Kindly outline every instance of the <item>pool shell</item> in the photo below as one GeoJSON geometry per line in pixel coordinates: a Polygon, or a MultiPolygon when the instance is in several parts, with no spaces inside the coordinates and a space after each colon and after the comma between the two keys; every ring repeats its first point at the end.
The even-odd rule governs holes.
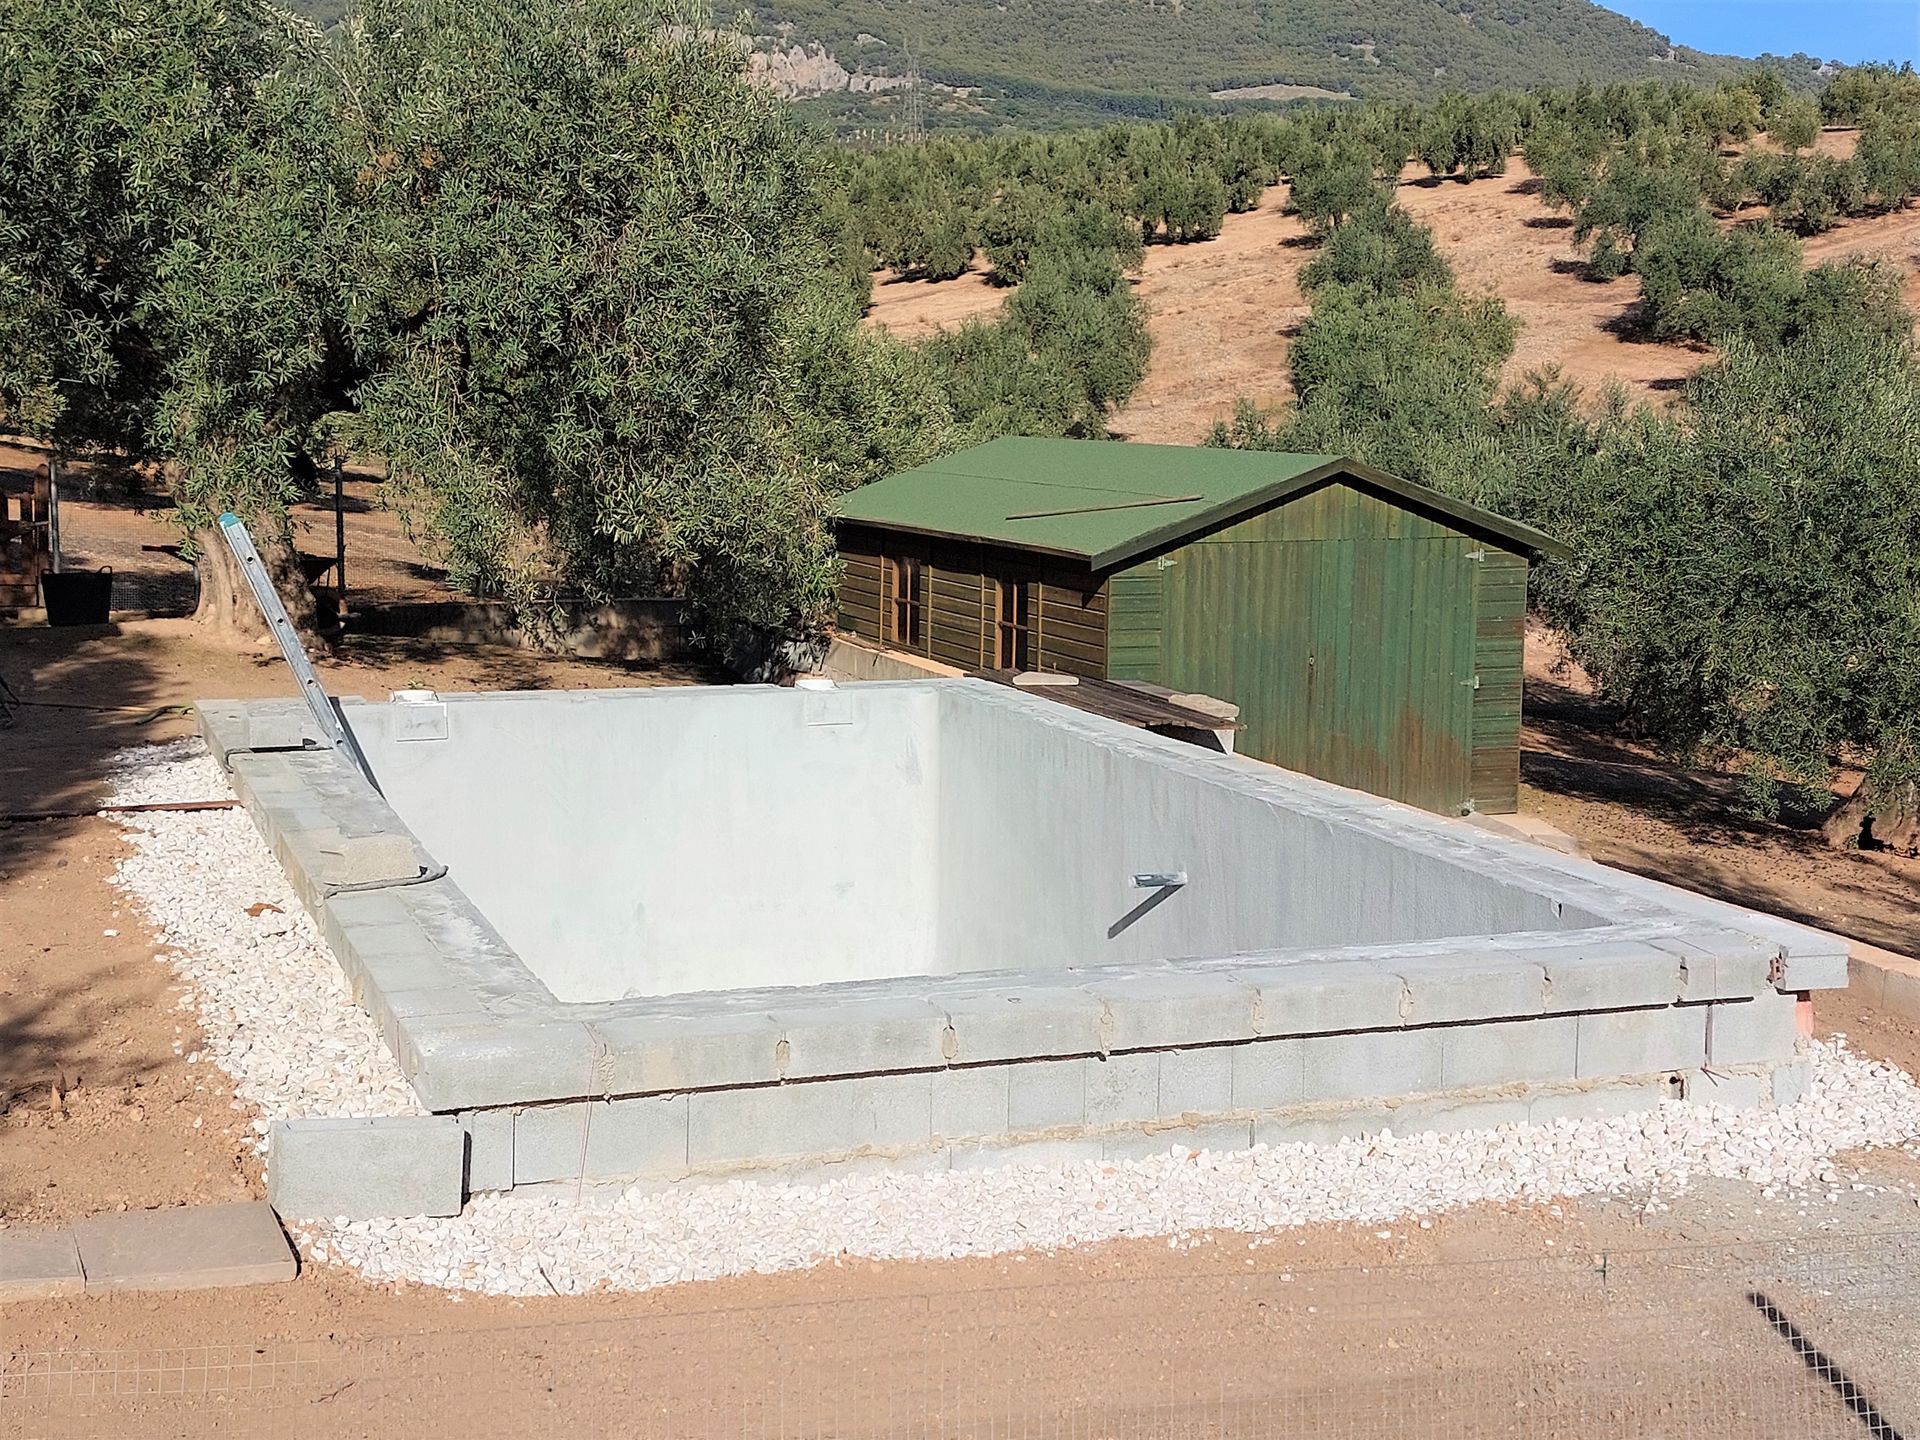
{"type": "MultiPolygon", "coordinates": [[[[572,1002],[557,999],[384,797],[291,701],[201,703],[201,730],[431,1116],[287,1121],[273,1126],[269,1193],[288,1218],[449,1214],[475,1193],[589,1180],[668,1185],[743,1174],[824,1177],[873,1166],[925,1168],[1162,1151],[1628,1112],[1674,1097],[1768,1106],[1797,1098],[1809,1072],[1795,994],[1846,983],[1845,947],[1818,932],[1242,758],[1209,752],[982,681],[932,680],[809,690],[754,687],[418,697],[340,707],[383,779],[418,815],[433,792],[403,781],[402,769],[508,708],[562,735],[561,707],[590,707],[593,724],[666,720],[709,738],[708,762],[822,725],[857,759],[865,719],[932,706],[929,745],[975,733],[976,762],[919,800],[943,811],[945,856],[973,853],[995,815],[1051,790],[1088,837],[1080,847],[1053,845],[1061,903],[993,872],[1007,903],[953,910],[922,897],[945,931],[909,957],[922,972],[816,983],[687,990],[688,971],[639,976],[674,992],[572,1002]],[[1189,885],[1130,921],[1118,905],[1151,901],[1120,871],[1185,859],[1189,885]],[[1261,845],[1284,833],[1294,850],[1263,860],[1261,845]],[[1022,939],[1057,910],[1072,924],[1022,939]],[[1362,941],[1332,943],[1342,914],[1362,941]]],[[[727,962],[723,976],[765,974],[727,962]]],[[[754,865],[726,883],[754,885],[754,865]]]]}

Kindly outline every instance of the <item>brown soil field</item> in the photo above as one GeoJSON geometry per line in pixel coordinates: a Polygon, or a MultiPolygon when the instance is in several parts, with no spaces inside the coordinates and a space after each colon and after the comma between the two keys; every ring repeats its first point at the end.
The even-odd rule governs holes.
{"type": "MultiPolygon", "coordinates": [[[[1112,424],[1128,440],[1197,444],[1242,396],[1266,407],[1288,396],[1287,337],[1308,312],[1297,276],[1315,248],[1304,226],[1284,213],[1286,186],[1271,188],[1255,212],[1228,216],[1218,239],[1189,245],[1148,247],[1136,289],[1149,308],[1154,350],[1145,381],[1112,424]]],[[[1712,357],[1706,346],[1643,343],[1630,338],[1626,323],[1640,295],[1633,276],[1600,285],[1584,279],[1568,220],[1540,203],[1531,171],[1516,156],[1505,175],[1473,181],[1433,180],[1411,165],[1401,180],[1399,202],[1428,227],[1466,289],[1498,293],[1523,326],[1505,377],[1510,383],[1548,365],[1595,396],[1611,381],[1623,385],[1631,398],[1661,402],[1712,357]]],[[[878,279],[868,320],[908,339],[996,310],[1010,291],[988,285],[978,262],[975,270],[949,283],[878,279]]],[[[1920,311],[1920,207],[1895,214],[1849,221],[1804,243],[1809,265],[1860,255],[1878,257],[1905,272],[1907,303],[1920,311]]],[[[1827,132],[1818,148],[1841,157],[1851,153],[1852,132],[1827,132]]]]}

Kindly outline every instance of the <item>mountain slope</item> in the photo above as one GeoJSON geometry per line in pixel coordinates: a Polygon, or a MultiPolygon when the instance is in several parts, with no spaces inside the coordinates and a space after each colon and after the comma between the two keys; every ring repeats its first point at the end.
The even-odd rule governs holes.
{"type": "MultiPolygon", "coordinates": [[[[791,43],[824,45],[848,71],[901,76],[916,62],[925,81],[979,90],[957,105],[936,93],[927,99],[928,123],[963,121],[968,109],[1032,109],[1036,103],[1125,114],[1154,114],[1180,102],[1206,101],[1215,91],[1273,85],[1313,87],[1364,98],[1421,99],[1445,91],[1669,78],[1711,80],[1736,71],[1742,62],[1672,47],[1663,35],[1587,0],[751,0],[755,27],[791,43]]],[[[844,109],[882,112],[899,104],[898,95],[849,94],[844,109]]]]}
{"type": "MultiPolygon", "coordinates": [[[[745,0],[745,11],[714,6],[717,23],[743,15],[756,34],[765,78],[837,130],[898,129],[918,108],[928,129],[1052,128],[1129,117],[1159,118],[1185,105],[1320,98],[1428,99],[1447,91],[1666,79],[1712,82],[1752,63],[1672,46],[1664,35],[1588,0],[745,0]],[[924,83],[910,92],[904,78],[916,71],[924,83]]],[[[344,14],[351,0],[281,0],[295,10],[330,24],[344,14]]],[[[1810,80],[1817,61],[1798,55],[1783,65],[1792,81],[1810,80]]]]}

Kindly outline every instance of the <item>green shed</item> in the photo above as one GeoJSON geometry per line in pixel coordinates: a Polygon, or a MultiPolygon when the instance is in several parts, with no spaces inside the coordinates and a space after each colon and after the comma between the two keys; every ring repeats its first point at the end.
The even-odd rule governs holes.
{"type": "Polygon", "coordinates": [[[1058,671],[1214,695],[1241,707],[1240,750],[1259,759],[1443,813],[1510,813],[1517,808],[1523,626],[1529,561],[1564,547],[1526,526],[1342,457],[1053,439],[1004,438],[886,478],[844,496],[837,507],[840,628],[881,645],[960,667],[1058,671]]]}

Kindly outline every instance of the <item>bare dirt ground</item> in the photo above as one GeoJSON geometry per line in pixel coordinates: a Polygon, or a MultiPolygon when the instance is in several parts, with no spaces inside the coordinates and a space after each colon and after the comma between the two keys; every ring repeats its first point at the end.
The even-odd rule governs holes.
{"type": "MultiPolygon", "coordinates": [[[[1670,1213],[1647,1214],[1638,1200],[1499,1207],[1437,1218],[1431,1228],[1319,1226],[1250,1253],[1243,1238],[1223,1237],[1194,1251],[1170,1251],[1164,1242],[1111,1245],[1082,1253],[935,1264],[838,1263],[800,1274],[743,1279],[646,1295],[545,1301],[457,1299],[424,1288],[368,1286],[321,1266],[290,1286],[195,1296],[125,1298],[9,1306],[9,1331],[40,1349],[279,1341],[490,1329],[513,1327],[656,1321],[680,1345],[724,1332],[737,1347],[749,1310],[779,1334],[809,1307],[827,1306],[831,1343],[884,1349],[907,1296],[971,1345],[985,1342],[969,1325],[1011,1287],[1069,1310],[1102,1285],[1116,1323],[1157,1334],[1166,1315],[1199,1323],[1243,1275],[1270,1285],[1279,1269],[1454,1264],[1493,1258],[1550,1260],[1610,1247],[1782,1240],[1841,1227],[1920,1226],[1910,1187],[1920,1184],[1920,1163],[1898,1152],[1862,1156],[1858,1173],[1887,1189],[1810,1218],[1792,1201],[1762,1204],[1747,1187],[1705,1187],[1670,1213]]],[[[245,1152],[245,1123],[208,1067],[186,1064],[196,1036],[142,927],[104,882],[121,842],[107,819],[0,825],[0,995],[6,1014],[0,1085],[10,1097],[0,1129],[0,1215],[14,1223],[257,1193],[257,1171],[245,1152]],[[50,1111],[51,1085],[64,1078],[64,1113],[50,1111]]],[[[1824,852],[1810,833],[1740,819],[1723,777],[1682,772],[1612,737],[1577,676],[1554,672],[1552,647],[1536,635],[1530,670],[1535,717],[1527,737],[1527,804],[1582,837],[1602,859],[1808,918],[1903,949],[1920,949],[1918,878],[1911,862],[1824,852]]],[[[277,659],[208,649],[187,620],[153,620],[94,630],[0,629],[0,668],[30,702],[15,729],[0,733],[0,812],[82,805],[97,797],[101,758],[116,748],[186,733],[184,705],[197,696],[283,694],[290,689],[277,659]]],[[[375,694],[404,681],[448,689],[500,685],[660,684],[704,678],[689,667],[637,670],[502,652],[444,653],[385,642],[323,660],[322,673],[335,692],[375,694]]],[[[1820,1021],[1869,1052],[1920,1070],[1920,1027],[1869,1012],[1843,995],[1820,997],[1820,1021]]],[[[1542,1297],[1523,1284],[1488,1302],[1506,1322],[1534,1312],[1542,1297]]],[[[570,1383],[589,1383],[591,1363],[567,1359],[570,1383]]],[[[1414,1305],[1431,1276],[1391,1302],[1414,1305]]]]}
{"type": "Polygon", "coordinates": [[[1522,759],[1522,809],[1541,815],[1583,841],[1596,860],[1850,936],[1904,954],[1920,954],[1920,860],[1881,852],[1841,852],[1826,846],[1816,826],[1817,816],[1786,804],[1780,821],[1759,820],[1743,810],[1733,776],[1679,767],[1617,732],[1613,717],[1549,633],[1530,627],[1526,652],[1526,721],[1522,759]]]}
{"type": "MultiPolygon", "coordinates": [[[[1287,398],[1287,339],[1308,312],[1297,274],[1314,252],[1306,227],[1284,213],[1286,186],[1275,186],[1252,213],[1227,216],[1220,236],[1211,242],[1149,247],[1136,287],[1148,307],[1155,348],[1145,382],[1112,424],[1116,433],[1138,441],[1196,444],[1245,397],[1265,407],[1287,398]]],[[[1467,290],[1497,292],[1523,325],[1504,377],[1511,384],[1548,365],[1596,397],[1611,380],[1619,382],[1632,398],[1664,402],[1712,356],[1704,346],[1657,344],[1633,340],[1628,322],[1639,299],[1638,281],[1631,275],[1603,285],[1584,280],[1569,221],[1542,205],[1532,173],[1516,156],[1505,175],[1473,181],[1435,180],[1410,165],[1401,180],[1399,202],[1435,233],[1436,242],[1467,290]]],[[[989,286],[981,263],[952,283],[877,279],[869,321],[910,339],[997,309],[1009,291],[989,286]]],[[[1851,220],[1804,243],[1809,266],[1860,254],[1880,258],[1905,272],[1907,303],[1920,310],[1920,207],[1892,215],[1851,220]]],[[[1842,158],[1852,151],[1852,132],[1827,132],[1818,148],[1842,158]]]]}
{"type": "MultiPolygon", "coordinates": [[[[49,1224],[108,1209],[239,1198],[259,1193],[258,1168],[245,1143],[251,1118],[237,1113],[216,1069],[187,1063],[198,1037],[142,923],[124,912],[107,880],[124,848],[119,828],[98,816],[8,824],[9,814],[88,808],[103,797],[103,760],[115,750],[189,735],[193,699],[292,694],[291,679],[276,650],[235,651],[208,644],[188,618],[138,618],[125,611],[116,625],[62,630],[0,621],[0,675],[22,702],[11,728],[0,729],[0,1221],[49,1224]]],[[[315,660],[332,693],[378,697],[401,685],[443,689],[595,688],[700,682],[726,678],[700,665],[637,666],[556,658],[504,647],[446,647],[419,640],[355,635],[315,660]]],[[[119,604],[146,601],[165,612],[193,608],[192,570],[169,549],[179,538],[162,505],[143,495],[63,505],[69,564],[114,564],[119,604]]],[[[390,516],[369,504],[378,480],[362,475],[351,486],[362,502],[348,517],[352,600],[434,598],[447,593],[390,516]]],[[[296,522],[332,543],[332,514],[307,511],[296,522]]],[[[0,449],[0,465],[33,463],[37,457],[0,449]]]]}

